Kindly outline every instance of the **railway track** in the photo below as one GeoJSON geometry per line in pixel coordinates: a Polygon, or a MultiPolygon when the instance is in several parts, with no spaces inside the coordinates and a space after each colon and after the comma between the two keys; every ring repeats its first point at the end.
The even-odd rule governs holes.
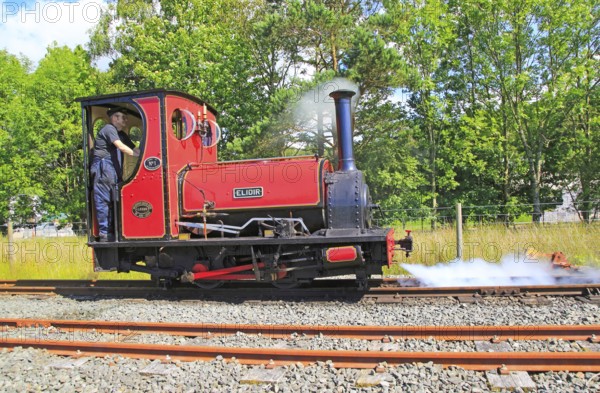
{"type": "Polygon", "coordinates": [[[268,324],[270,325],[244,324],[180,323],[128,322],[112,321],[43,319],[24,319],[0,318],[0,332],[6,335],[10,330],[33,328],[52,328],[64,332],[83,331],[93,331],[98,333],[119,334],[126,336],[134,334],[159,334],[192,337],[208,337],[226,335],[234,335],[240,332],[248,335],[257,334],[271,338],[287,338],[294,334],[308,336],[326,336],[332,338],[375,340],[383,340],[390,337],[397,339],[431,339],[453,341],[480,341],[523,340],[541,340],[556,339],[572,341],[581,340],[596,341],[597,336],[600,342],[600,325],[547,325],[525,326],[355,326],[268,324]]]}
{"type": "Polygon", "coordinates": [[[162,299],[237,300],[272,300],[297,298],[304,300],[319,300],[338,299],[371,300],[376,302],[389,303],[400,302],[404,298],[427,297],[444,297],[473,298],[491,296],[584,296],[595,299],[600,295],[600,284],[528,285],[448,287],[426,287],[418,286],[414,279],[382,279],[370,281],[370,288],[366,291],[359,291],[355,286],[354,280],[333,279],[314,281],[310,287],[291,289],[279,289],[266,284],[253,284],[237,283],[210,290],[189,286],[177,286],[166,290],[159,288],[151,281],[135,280],[36,280],[0,281],[0,295],[58,295],[76,297],[114,297],[162,299]]]}
{"type": "Polygon", "coordinates": [[[221,347],[127,343],[119,340],[120,335],[128,338],[133,334],[158,334],[192,336],[234,334],[238,332],[249,334],[261,334],[271,338],[288,337],[293,333],[311,335],[322,335],[335,338],[381,340],[387,337],[470,341],[483,340],[535,340],[554,339],[595,341],[596,333],[600,331],[600,325],[576,326],[490,326],[417,327],[397,326],[388,327],[370,326],[312,326],[272,325],[176,324],[158,323],[15,319],[0,319],[2,329],[1,348],[28,347],[43,349],[55,354],[75,357],[117,355],[134,358],[165,359],[188,361],[208,361],[220,356],[227,360],[235,360],[243,364],[262,364],[272,367],[300,363],[307,365],[319,362],[331,362],[332,366],[339,368],[372,368],[417,362],[433,362],[447,367],[453,365],[467,369],[483,371],[497,369],[504,371],[565,371],[600,372],[600,352],[413,352],[391,351],[348,351],[221,347]],[[59,331],[65,333],[76,331],[116,334],[111,341],[81,341],[57,339],[56,335],[59,331]],[[46,338],[41,332],[33,338],[31,329],[44,328],[46,338]],[[21,336],[19,329],[29,329],[21,336]]]}

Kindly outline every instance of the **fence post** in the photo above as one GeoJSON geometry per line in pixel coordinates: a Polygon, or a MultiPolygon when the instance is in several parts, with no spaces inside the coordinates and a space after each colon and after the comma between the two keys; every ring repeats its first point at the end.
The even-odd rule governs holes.
{"type": "Polygon", "coordinates": [[[463,253],[463,243],[462,220],[462,207],[461,203],[456,203],[456,228],[457,250],[457,259],[462,261],[463,253]]]}
{"type": "Polygon", "coordinates": [[[7,224],[7,238],[8,246],[7,244],[8,256],[8,261],[10,265],[14,264],[15,260],[15,256],[13,251],[14,249],[14,242],[13,223],[12,218],[9,217],[7,224]]]}

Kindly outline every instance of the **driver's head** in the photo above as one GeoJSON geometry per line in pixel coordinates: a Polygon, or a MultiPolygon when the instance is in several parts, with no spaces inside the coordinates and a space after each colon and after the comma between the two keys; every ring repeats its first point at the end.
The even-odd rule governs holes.
{"type": "Polygon", "coordinates": [[[108,109],[107,114],[108,114],[110,123],[112,124],[120,131],[124,129],[126,125],[127,121],[127,112],[124,108],[118,107],[108,109]]]}

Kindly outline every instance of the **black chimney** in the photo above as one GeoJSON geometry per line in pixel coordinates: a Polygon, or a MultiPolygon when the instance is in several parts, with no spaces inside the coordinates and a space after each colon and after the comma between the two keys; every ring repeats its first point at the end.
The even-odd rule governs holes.
{"type": "Polygon", "coordinates": [[[353,135],[351,109],[351,99],[355,92],[348,90],[338,90],[329,94],[335,100],[337,133],[338,155],[338,171],[347,172],[358,170],[356,169],[353,153],[353,135]]]}

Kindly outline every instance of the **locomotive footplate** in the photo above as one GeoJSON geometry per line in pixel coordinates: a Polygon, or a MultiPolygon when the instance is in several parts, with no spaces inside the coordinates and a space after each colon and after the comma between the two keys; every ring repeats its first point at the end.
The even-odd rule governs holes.
{"type": "Polygon", "coordinates": [[[385,243],[387,234],[390,229],[370,229],[359,237],[354,235],[338,236],[329,236],[315,235],[303,237],[285,238],[244,237],[242,238],[217,238],[181,240],[177,239],[169,240],[124,240],[117,242],[89,242],[88,246],[95,248],[99,248],[164,247],[200,247],[241,245],[239,246],[288,244],[303,245],[321,244],[325,245],[356,242],[363,243],[381,242],[385,243]]]}

